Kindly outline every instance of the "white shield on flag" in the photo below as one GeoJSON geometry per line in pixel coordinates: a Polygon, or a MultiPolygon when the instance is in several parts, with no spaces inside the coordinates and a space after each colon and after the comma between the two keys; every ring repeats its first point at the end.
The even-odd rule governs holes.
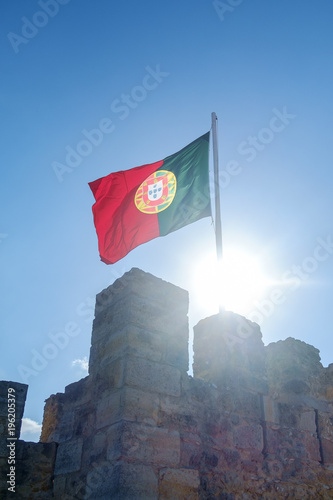
{"type": "Polygon", "coordinates": [[[148,185],[148,199],[151,201],[156,201],[160,199],[163,193],[163,180],[160,180],[158,181],[148,185]]]}

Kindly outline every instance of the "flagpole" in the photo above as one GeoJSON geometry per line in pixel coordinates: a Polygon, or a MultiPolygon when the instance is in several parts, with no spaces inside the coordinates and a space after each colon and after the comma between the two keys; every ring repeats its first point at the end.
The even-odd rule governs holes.
{"type": "MultiPolygon", "coordinates": [[[[212,120],[213,149],[214,173],[214,180],[215,202],[215,225],[216,245],[216,249],[218,268],[219,269],[221,268],[223,252],[222,249],[222,225],[221,218],[220,197],[219,174],[218,150],[217,135],[217,117],[215,112],[212,112],[211,116],[212,120]]],[[[224,309],[219,299],[219,313],[221,313],[224,309]]]]}

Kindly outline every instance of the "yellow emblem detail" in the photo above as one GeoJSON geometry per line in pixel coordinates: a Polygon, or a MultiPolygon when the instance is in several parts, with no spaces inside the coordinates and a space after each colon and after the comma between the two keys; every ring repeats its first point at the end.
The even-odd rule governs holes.
{"type": "Polygon", "coordinates": [[[135,199],[135,205],[142,213],[152,214],[160,212],[169,207],[175,197],[177,184],[175,175],[171,172],[164,170],[158,170],[145,179],[145,180],[139,187],[136,192],[135,199]]]}

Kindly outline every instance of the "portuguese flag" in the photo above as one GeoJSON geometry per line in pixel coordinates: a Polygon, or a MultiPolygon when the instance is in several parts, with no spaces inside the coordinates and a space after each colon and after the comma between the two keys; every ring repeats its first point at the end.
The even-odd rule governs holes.
{"type": "Polygon", "coordinates": [[[111,264],[121,259],[136,247],[157,237],[166,235],[202,218],[211,215],[208,166],[209,146],[209,131],[191,143],[180,151],[160,161],[124,171],[115,172],[92,182],[89,185],[96,201],[92,207],[101,260],[107,264],[111,264]]]}

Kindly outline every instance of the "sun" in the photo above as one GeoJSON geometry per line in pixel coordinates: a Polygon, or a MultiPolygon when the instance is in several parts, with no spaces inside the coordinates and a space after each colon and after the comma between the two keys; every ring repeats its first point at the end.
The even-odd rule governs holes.
{"type": "Polygon", "coordinates": [[[265,291],[271,284],[269,280],[264,274],[257,259],[250,255],[237,249],[229,249],[224,252],[222,264],[217,264],[216,256],[214,254],[208,255],[197,265],[193,275],[196,298],[202,307],[210,313],[217,312],[220,304],[226,309],[243,315],[247,315],[255,307],[255,303],[263,296],[265,291]]]}

